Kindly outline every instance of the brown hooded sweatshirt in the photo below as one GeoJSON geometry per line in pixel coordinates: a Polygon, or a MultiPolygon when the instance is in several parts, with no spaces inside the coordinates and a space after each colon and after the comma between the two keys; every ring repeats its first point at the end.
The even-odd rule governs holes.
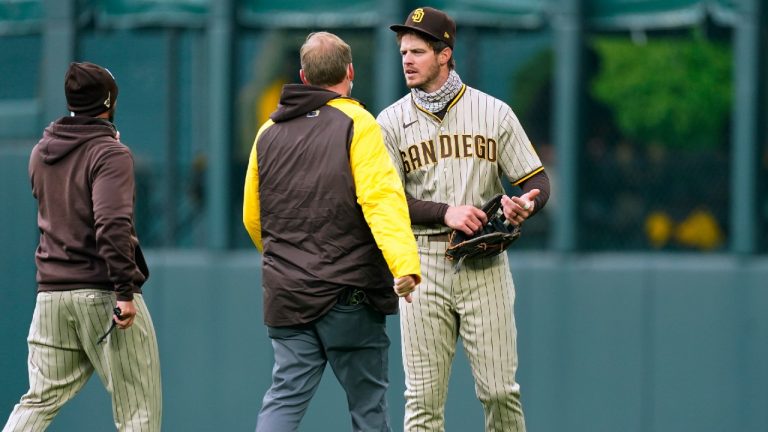
{"type": "Polygon", "coordinates": [[[130,150],[118,140],[114,126],[106,120],[90,117],[77,116],[61,118],[47,127],[42,138],[31,152],[29,170],[33,194],[38,202],[38,224],[40,237],[36,255],[38,292],[96,288],[117,292],[117,300],[132,300],[134,293],[141,293],[141,288],[149,273],[136,236],[134,224],[134,183],[133,160],[130,150]]]}

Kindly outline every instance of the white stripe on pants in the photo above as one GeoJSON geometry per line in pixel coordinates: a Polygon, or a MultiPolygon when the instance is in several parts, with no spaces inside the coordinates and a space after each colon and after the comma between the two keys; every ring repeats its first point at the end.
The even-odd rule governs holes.
{"type": "Polygon", "coordinates": [[[28,431],[43,431],[67,401],[80,391],[95,370],[112,398],[113,415],[117,431],[160,431],[161,417],[161,387],[158,348],[155,332],[149,312],[141,295],[134,295],[134,303],[137,313],[132,326],[125,330],[116,328],[102,344],[96,342],[110,327],[115,299],[115,293],[96,289],[80,289],[82,290],[39,292],[28,338],[29,353],[28,366],[30,388],[15,407],[2,432],[28,431]]]}
{"type": "Polygon", "coordinates": [[[515,380],[517,365],[516,328],[514,318],[514,287],[506,254],[490,258],[464,262],[459,273],[455,273],[452,262],[444,258],[447,242],[430,242],[422,235],[418,239],[423,279],[413,297],[413,303],[400,302],[403,357],[406,379],[405,431],[444,431],[444,410],[450,373],[458,336],[461,338],[474,375],[476,393],[484,408],[487,431],[523,432],[525,428],[519,386],[515,380]]]}

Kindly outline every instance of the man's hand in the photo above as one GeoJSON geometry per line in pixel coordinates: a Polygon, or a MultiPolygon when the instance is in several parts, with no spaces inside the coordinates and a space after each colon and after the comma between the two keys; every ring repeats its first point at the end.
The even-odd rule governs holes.
{"type": "Polygon", "coordinates": [[[121,311],[121,318],[113,316],[118,328],[123,329],[129,328],[132,324],[137,312],[133,303],[133,301],[117,301],[117,307],[119,307],[121,311]]]}
{"type": "Polygon", "coordinates": [[[446,226],[461,231],[470,237],[472,235],[487,223],[487,215],[480,209],[470,205],[463,205],[461,206],[450,206],[447,211],[444,220],[446,226]]]}
{"type": "Polygon", "coordinates": [[[519,197],[515,196],[511,197],[503,196],[501,201],[505,218],[514,225],[520,225],[533,213],[535,205],[534,198],[540,193],[540,189],[533,189],[527,193],[519,197]]]}
{"type": "Polygon", "coordinates": [[[415,291],[416,286],[420,281],[420,277],[411,274],[395,279],[394,289],[396,293],[399,297],[404,297],[407,302],[410,303],[412,302],[412,298],[411,293],[415,291]]]}

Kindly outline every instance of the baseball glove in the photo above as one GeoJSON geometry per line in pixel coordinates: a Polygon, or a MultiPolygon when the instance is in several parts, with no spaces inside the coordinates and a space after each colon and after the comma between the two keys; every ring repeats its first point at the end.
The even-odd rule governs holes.
{"type": "Polygon", "coordinates": [[[454,268],[456,272],[460,271],[461,265],[465,259],[471,259],[495,256],[505,251],[521,234],[520,226],[507,224],[504,215],[500,212],[502,195],[497,195],[482,206],[482,210],[486,213],[488,221],[480,230],[469,236],[458,230],[453,230],[450,235],[449,242],[445,255],[448,260],[456,261],[454,268]]]}

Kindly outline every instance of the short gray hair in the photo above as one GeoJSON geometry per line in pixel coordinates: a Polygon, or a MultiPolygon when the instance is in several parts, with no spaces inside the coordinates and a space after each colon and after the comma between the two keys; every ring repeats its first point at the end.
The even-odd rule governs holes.
{"type": "Polygon", "coordinates": [[[324,87],[336,85],[343,81],[346,76],[348,65],[352,63],[352,55],[350,46],[336,35],[328,32],[315,32],[309,34],[300,51],[301,66],[304,72],[304,76],[309,84],[324,87]]]}

